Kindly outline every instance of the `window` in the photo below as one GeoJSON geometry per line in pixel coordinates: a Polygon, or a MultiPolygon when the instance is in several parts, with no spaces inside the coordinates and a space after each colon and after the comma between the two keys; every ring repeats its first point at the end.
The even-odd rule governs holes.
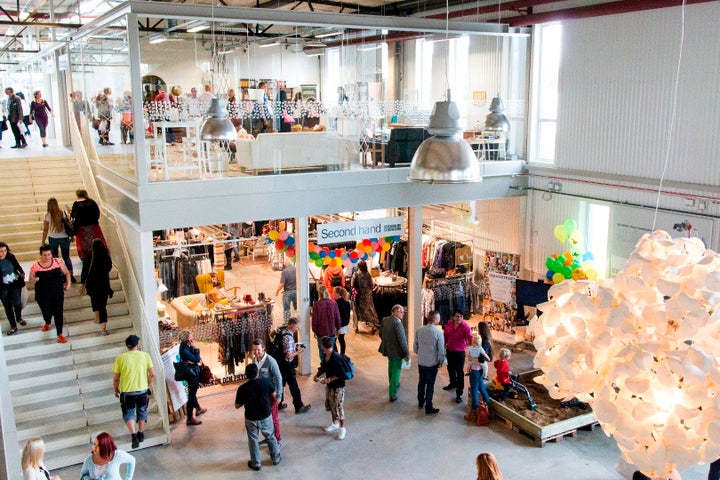
{"type": "Polygon", "coordinates": [[[537,26],[535,33],[534,66],[532,90],[532,103],[530,137],[529,161],[545,163],[553,163],[555,159],[555,146],[557,118],[558,92],[558,78],[561,55],[562,26],[559,22],[537,26]]]}

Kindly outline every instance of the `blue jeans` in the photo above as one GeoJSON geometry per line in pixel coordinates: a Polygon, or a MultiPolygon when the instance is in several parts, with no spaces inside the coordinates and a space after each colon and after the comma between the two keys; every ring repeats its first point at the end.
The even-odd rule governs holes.
{"type": "Polygon", "coordinates": [[[59,250],[62,255],[63,260],[72,277],[73,273],[73,269],[72,262],[70,258],[70,238],[67,237],[61,238],[48,237],[48,241],[53,257],[59,258],[58,252],[59,250]]]}
{"type": "Polygon", "coordinates": [[[245,425],[247,433],[248,443],[250,454],[250,461],[253,466],[257,467],[261,465],[259,449],[259,433],[261,433],[268,444],[273,463],[280,460],[280,446],[275,437],[272,416],[266,418],[261,420],[250,420],[245,417],[245,425]]]}
{"type": "Polygon", "coordinates": [[[438,366],[426,367],[427,366],[418,365],[419,374],[418,389],[418,403],[420,406],[424,405],[426,412],[433,409],[433,405],[434,387],[438,370],[438,366]]]}
{"type": "Polygon", "coordinates": [[[470,388],[471,406],[471,410],[476,410],[478,406],[478,390],[482,396],[484,402],[489,405],[489,396],[486,389],[483,378],[483,370],[470,370],[470,388]]]}
{"type": "Polygon", "coordinates": [[[297,311],[297,289],[291,290],[284,290],[282,299],[284,316],[286,322],[289,317],[291,306],[297,311]]]}

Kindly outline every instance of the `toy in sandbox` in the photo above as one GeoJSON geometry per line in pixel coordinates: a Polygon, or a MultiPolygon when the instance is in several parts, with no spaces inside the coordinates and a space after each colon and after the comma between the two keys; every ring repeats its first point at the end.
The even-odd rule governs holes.
{"type": "MultiPolygon", "coordinates": [[[[519,382],[519,375],[510,375],[510,390],[509,394],[506,398],[518,399],[522,393],[527,397],[528,409],[534,411],[537,407],[537,405],[526,386],[519,382]]],[[[501,401],[501,397],[503,396],[504,388],[503,384],[499,380],[497,376],[494,376],[487,394],[496,401],[501,401]]]]}

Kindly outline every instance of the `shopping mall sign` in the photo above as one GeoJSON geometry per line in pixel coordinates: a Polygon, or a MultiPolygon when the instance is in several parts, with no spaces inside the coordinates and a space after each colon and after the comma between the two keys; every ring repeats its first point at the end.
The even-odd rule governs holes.
{"type": "Polygon", "coordinates": [[[317,244],[321,245],[325,244],[343,242],[356,241],[373,238],[401,236],[404,232],[404,217],[399,216],[389,218],[336,223],[319,224],[317,227],[317,244]]]}

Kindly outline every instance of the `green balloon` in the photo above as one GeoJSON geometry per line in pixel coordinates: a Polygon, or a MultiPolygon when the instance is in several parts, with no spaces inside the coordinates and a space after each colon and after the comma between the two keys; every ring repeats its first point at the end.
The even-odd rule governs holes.
{"type": "Polygon", "coordinates": [[[567,279],[571,278],[572,274],[572,267],[570,266],[563,266],[560,272],[558,273],[560,273],[567,279]]]}
{"type": "Polygon", "coordinates": [[[310,259],[314,261],[316,261],[320,258],[318,254],[315,252],[310,252],[309,255],[310,259]]]}
{"type": "Polygon", "coordinates": [[[316,260],[315,261],[315,265],[318,267],[322,267],[323,265],[323,260],[319,258],[316,260]]]}
{"type": "Polygon", "coordinates": [[[573,219],[566,219],[564,223],[563,222],[563,227],[565,232],[568,237],[577,229],[577,224],[575,220],[573,219]]]}
{"type": "Polygon", "coordinates": [[[553,261],[550,266],[549,269],[556,273],[562,273],[563,263],[557,259],[553,259],[553,261]]]}

